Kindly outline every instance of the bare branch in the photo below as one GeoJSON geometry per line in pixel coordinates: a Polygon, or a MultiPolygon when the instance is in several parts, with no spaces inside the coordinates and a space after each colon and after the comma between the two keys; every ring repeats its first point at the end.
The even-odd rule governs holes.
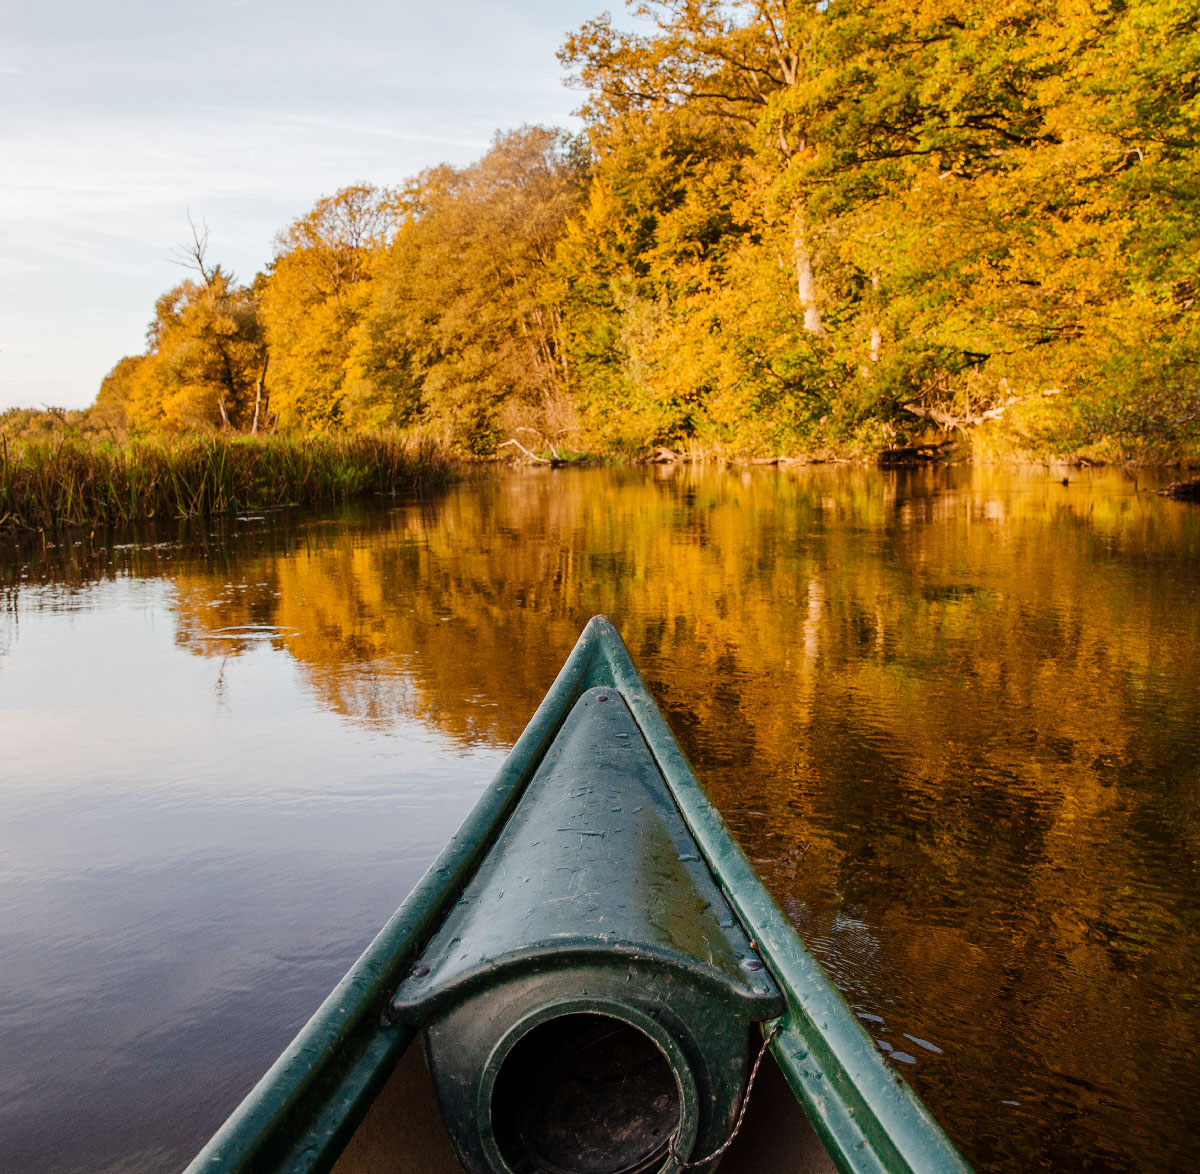
{"type": "Polygon", "coordinates": [[[551,464],[553,462],[546,458],[538,456],[526,448],[516,439],[511,438],[496,447],[501,448],[509,446],[515,446],[528,459],[534,462],[539,463],[551,464]]]}
{"type": "MultiPolygon", "coordinates": [[[[1033,397],[1014,395],[999,404],[979,413],[968,412],[961,416],[956,416],[938,407],[927,407],[914,403],[907,403],[903,405],[904,410],[921,418],[930,420],[948,431],[956,429],[963,430],[969,426],[974,426],[989,420],[1001,418],[1011,406],[1033,397]]],[[[1048,397],[1060,394],[1060,389],[1046,389],[1039,394],[1043,397],[1048,397]]]]}
{"type": "Polygon", "coordinates": [[[193,219],[189,209],[186,214],[192,238],[191,244],[177,245],[172,248],[171,263],[199,272],[206,286],[211,286],[216,274],[216,269],[208,267],[207,258],[209,227],[206,221],[202,220],[199,229],[193,219]]]}

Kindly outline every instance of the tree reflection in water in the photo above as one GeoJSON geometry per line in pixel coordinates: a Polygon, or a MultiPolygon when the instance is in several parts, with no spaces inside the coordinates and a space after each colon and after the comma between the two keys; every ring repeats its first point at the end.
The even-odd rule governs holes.
{"type": "Polygon", "coordinates": [[[1066,487],[1046,473],[960,468],[886,472],[846,467],[741,473],[709,469],[601,469],[474,480],[440,495],[316,520],[278,516],[159,551],[47,553],[25,560],[31,579],[129,571],[173,580],[179,642],[200,657],[234,657],[266,640],[293,658],[320,704],[352,721],[383,728],[401,711],[465,745],[510,746],[593,613],[612,615],[700,776],[771,889],[868,1025],[972,1161],[984,1169],[1181,1169],[1200,1165],[1200,1143],[1192,1129],[1200,976],[1200,510],[1137,493],[1117,472],[1077,479],[1066,487]]]}

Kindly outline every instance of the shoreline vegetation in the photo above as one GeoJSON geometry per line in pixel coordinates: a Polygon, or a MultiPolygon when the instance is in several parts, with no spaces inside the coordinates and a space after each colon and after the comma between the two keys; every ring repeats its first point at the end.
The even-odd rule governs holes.
{"type": "MultiPolygon", "coordinates": [[[[499,133],[484,157],[466,167],[434,166],[395,188],[357,182],[323,198],[276,236],[272,260],[247,285],[212,259],[203,222],[178,253],[190,276],[157,299],[143,352],[118,361],[85,411],[7,412],[0,424],[9,441],[70,431],[103,443],[217,444],[194,436],[278,436],[297,446],[382,434],[419,437],[449,458],[563,463],[565,454],[620,460],[972,459],[999,462],[1200,465],[1200,22],[1175,0],[1129,0],[1115,7],[964,2],[949,9],[864,0],[631,0],[638,32],[599,15],[565,40],[558,57],[583,99],[581,134],[531,125],[499,133]]],[[[63,487],[62,509],[75,510],[74,489],[63,487]]]]}
{"type": "Polygon", "coordinates": [[[362,495],[398,492],[446,482],[452,474],[452,464],[443,450],[425,441],[390,436],[316,437],[233,437],[213,435],[115,445],[65,437],[57,441],[10,442],[0,434],[0,530],[48,530],[64,526],[122,525],[154,519],[180,519],[291,506],[336,505],[362,495]]]}
{"type": "MultiPolygon", "coordinates": [[[[151,520],[182,520],[268,509],[338,505],[363,496],[396,493],[443,485],[455,479],[466,465],[517,464],[532,468],[583,467],[605,459],[551,446],[540,454],[517,443],[515,457],[478,458],[466,464],[443,444],[411,435],[279,436],[250,437],[213,433],[119,444],[64,432],[55,439],[8,440],[0,414],[0,533],[79,527],[125,526],[151,520]]],[[[662,445],[625,462],[664,465],[795,466],[834,463],[875,463],[882,467],[960,462],[972,456],[964,443],[946,440],[852,457],[836,453],[765,457],[692,448],[669,449],[662,445]]],[[[1200,478],[1176,482],[1158,492],[1181,500],[1200,501],[1200,478]]],[[[1078,459],[1040,464],[1090,465],[1078,459]]]]}

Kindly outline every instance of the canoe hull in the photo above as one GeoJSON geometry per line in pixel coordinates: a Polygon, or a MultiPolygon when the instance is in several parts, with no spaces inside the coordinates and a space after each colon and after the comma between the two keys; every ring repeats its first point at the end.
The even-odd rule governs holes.
{"type": "Polygon", "coordinates": [[[357,1158],[361,1124],[369,1136],[380,1130],[364,1121],[379,1116],[401,1074],[411,1070],[415,1028],[388,1013],[396,994],[496,843],[574,706],[590,689],[612,689],[623,701],[709,873],[784,1000],[771,1049],[778,1072],[807,1123],[799,1136],[813,1135],[835,1169],[858,1174],[965,1174],[969,1168],[901,1077],[889,1067],[827,976],[809,955],[705,796],[610,621],[598,616],[589,623],[562,671],[490,787],[433,866],[305,1028],[188,1168],[188,1174],[262,1174],[267,1171],[320,1172],[357,1158]]]}
{"type": "MultiPolygon", "coordinates": [[[[402,1057],[333,1169],[333,1174],[465,1174],[440,1114],[434,1088],[420,1047],[413,1045],[402,1057]]],[[[720,1164],[720,1174],[834,1174],[836,1168],[803,1113],[774,1060],[768,1056],[755,1083],[744,1126],[720,1164]]]]}

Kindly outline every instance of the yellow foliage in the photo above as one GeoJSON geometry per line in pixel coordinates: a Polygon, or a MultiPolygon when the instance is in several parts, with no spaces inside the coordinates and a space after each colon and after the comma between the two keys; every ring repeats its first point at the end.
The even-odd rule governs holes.
{"type": "Polygon", "coordinates": [[[148,351],[106,385],[104,412],[138,430],[423,428],[474,454],[490,453],[511,429],[533,442],[624,452],[667,443],[755,453],[876,448],[933,419],[963,430],[1004,417],[1024,451],[1189,452],[1200,446],[1200,25],[1184,0],[1132,0],[1122,5],[883,0],[882,4],[739,0],[723,5],[644,0],[649,33],[633,37],[599,17],[568,39],[561,56],[587,91],[587,144],[539,126],[502,134],[476,165],[432,168],[396,191],[356,183],[322,200],[278,235],[275,262],[246,290],[216,269],[160,298],[148,351]]]}

